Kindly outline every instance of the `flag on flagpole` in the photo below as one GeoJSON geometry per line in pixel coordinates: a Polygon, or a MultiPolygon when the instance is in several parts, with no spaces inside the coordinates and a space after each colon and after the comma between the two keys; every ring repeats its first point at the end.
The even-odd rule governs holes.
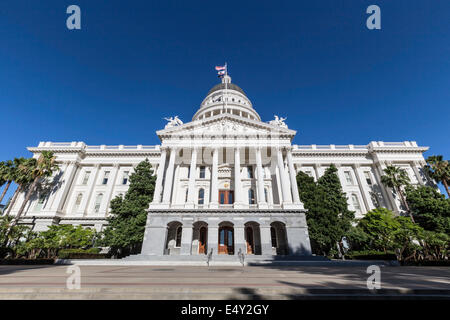
{"type": "Polygon", "coordinates": [[[215,68],[217,72],[218,70],[218,77],[220,78],[224,76],[226,73],[227,75],[227,66],[226,64],[223,66],[216,66],[215,68]]]}

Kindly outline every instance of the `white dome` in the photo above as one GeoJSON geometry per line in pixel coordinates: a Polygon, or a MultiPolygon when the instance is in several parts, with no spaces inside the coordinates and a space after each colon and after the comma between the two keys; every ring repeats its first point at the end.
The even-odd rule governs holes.
{"type": "Polygon", "coordinates": [[[226,113],[261,121],[260,117],[257,112],[253,109],[251,101],[248,98],[243,90],[238,86],[232,83],[230,75],[225,75],[222,79],[222,83],[217,84],[210,90],[205,98],[202,102],[199,109],[193,117],[193,121],[206,118],[220,114],[226,113]]]}

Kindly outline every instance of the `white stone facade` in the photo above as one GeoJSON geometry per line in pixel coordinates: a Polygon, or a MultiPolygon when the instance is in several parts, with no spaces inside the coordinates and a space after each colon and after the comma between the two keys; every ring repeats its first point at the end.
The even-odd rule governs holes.
{"type": "MultiPolygon", "coordinates": [[[[162,145],[150,146],[89,146],[82,142],[61,143],[42,142],[36,147],[27,148],[37,157],[43,150],[54,151],[61,168],[53,178],[54,185],[51,190],[39,192],[26,207],[23,223],[34,224],[34,230],[42,230],[52,223],[69,223],[95,227],[99,231],[105,225],[111,199],[126,192],[129,182],[127,178],[137,164],[147,158],[151,163],[157,178],[154,199],[150,205],[143,254],[153,255],[166,254],[193,254],[204,253],[211,247],[234,254],[240,249],[247,253],[268,254],[310,254],[310,247],[303,206],[299,198],[295,176],[300,170],[318,179],[330,164],[336,165],[343,189],[347,196],[350,209],[356,211],[356,217],[361,217],[369,210],[382,206],[401,213],[399,198],[379,182],[383,169],[390,164],[405,167],[413,184],[430,183],[422,171],[425,161],[422,154],[429,148],[418,146],[415,141],[395,142],[372,141],[367,145],[291,145],[296,131],[289,129],[283,119],[263,123],[242,89],[231,83],[231,77],[225,76],[222,83],[212,88],[191,121],[186,123],[171,123],[157,133],[162,145]],[[233,238],[233,248],[221,248],[220,243],[228,240],[228,236],[233,238]]],[[[11,213],[16,213],[23,199],[22,193],[11,213]]]]}

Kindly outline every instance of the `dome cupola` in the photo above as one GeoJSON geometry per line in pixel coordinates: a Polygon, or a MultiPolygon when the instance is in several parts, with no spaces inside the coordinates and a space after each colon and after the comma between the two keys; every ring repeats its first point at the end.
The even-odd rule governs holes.
{"type": "Polygon", "coordinates": [[[192,121],[203,119],[217,115],[227,113],[254,120],[261,121],[260,117],[257,112],[253,109],[251,101],[248,98],[245,93],[240,87],[233,83],[231,83],[231,77],[226,73],[222,78],[221,82],[210,89],[205,98],[202,102],[199,109],[193,117],[192,121]]]}

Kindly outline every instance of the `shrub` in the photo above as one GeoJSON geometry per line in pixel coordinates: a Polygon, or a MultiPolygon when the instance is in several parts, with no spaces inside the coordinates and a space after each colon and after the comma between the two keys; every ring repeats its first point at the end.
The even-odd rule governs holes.
{"type": "Polygon", "coordinates": [[[99,248],[92,248],[88,249],[63,249],[59,250],[58,254],[58,258],[63,259],[102,259],[109,258],[109,254],[100,254],[101,249],[99,248]]]}
{"type": "Polygon", "coordinates": [[[397,257],[394,252],[386,252],[374,250],[365,250],[361,251],[352,251],[348,253],[347,253],[346,257],[347,259],[358,260],[397,260],[397,257]]]}

